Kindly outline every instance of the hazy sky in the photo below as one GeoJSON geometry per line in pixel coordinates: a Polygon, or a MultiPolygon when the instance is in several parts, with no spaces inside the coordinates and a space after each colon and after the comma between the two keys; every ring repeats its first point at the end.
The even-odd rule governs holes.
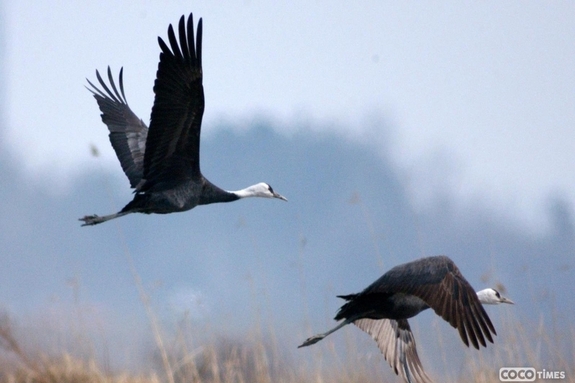
{"type": "MultiPolygon", "coordinates": [[[[295,349],[294,334],[304,338],[328,325],[340,302],[333,296],[360,291],[391,266],[422,256],[443,253],[453,256],[475,288],[502,283],[518,305],[511,310],[527,323],[540,317],[547,321],[558,300],[560,319],[575,308],[573,293],[563,288],[573,280],[574,253],[575,143],[575,5],[570,2],[489,1],[477,2],[299,2],[171,3],[99,1],[90,3],[7,1],[1,11],[1,85],[0,152],[0,238],[3,266],[0,270],[0,305],[21,318],[52,318],[54,327],[65,328],[74,299],[70,287],[79,286],[80,299],[96,322],[94,333],[133,335],[130,324],[146,322],[125,255],[129,253],[162,318],[172,321],[188,309],[197,323],[222,328],[247,328],[260,310],[281,328],[287,346],[295,349]],[[232,191],[260,181],[268,182],[290,202],[255,200],[210,206],[167,216],[130,216],[96,227],[80,228],[77,218],[85,214],[112,214],[131,199],[130,189],[110,145],[94,99],[83,85],[110,64],[116,74],[123,65],[126,95],[133,110],[148,122],[159,51],[157,37],[166,35],[167,26],[192,11],[204,20],[203,60],[206,101],[202,139],[202,168],[210,180],[232,191]],[[91,143],[103,153],[97,160],[90,155],[91,143]]],[[[508,308],[488,310],[498,324],[508,308]]],[[[441,326],[456,340],[457,334],[446,324],[441,326]]],[[[112,344],[122,337],[108,336],[112,344]]]]}
{"type": "Polygon", "coordinates": [[[575,107],[575,46],[575,5],[571,2],[505,1],[423,3],[419,2],[277,2],[241,1],[223,3],[174,1],[158,6],[148,1],[118,1],[38,3],[30,1],[6,1],[4,7],[7,58],[8,130],[3,136],[31,176],[46,176],[55,186],[90,167],[88,144],[93,143],[104,149],[107,167],[118,169],[94,102],[84,87],[86,77],[94,79],[94,71],[111,65],[115,73],[124,65],[126,91],[131,107],[147,122],[153,98],[152,89],[159,52],[157,36],[166,37],[167,26],[192,11],[204,20],[204,81],[207,103],[203,133],[211,134],[221,121],[233,121],[236,126],[244,127],[255,114],[277,122],[279,131],[288,135],[306,120],[319,129],[341,130],[348,138],[367,139],[378,147],[391,147],[391,161],[406,171],[412,201],[422,208],[440,193],[463,203],[480,199],[486,207],[537,230],[547,225],[544,200],[550,193],[575,199],[575,107]],[[374,115],[389,122],[393,129],[387,134],[374,130],[368,119],[374,115]]]}

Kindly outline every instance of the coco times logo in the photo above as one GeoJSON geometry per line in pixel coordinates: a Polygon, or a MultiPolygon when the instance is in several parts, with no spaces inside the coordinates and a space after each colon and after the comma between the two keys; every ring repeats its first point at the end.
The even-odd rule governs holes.
{"type": "Polygon", "coordinates": [[[502,382],[532,382],[537,379],[546,380],[562,380],[566,378],[565,371],[548,371],[544,369],[540,371],[536,371],[536,369],[531,367],[502,367],[499,371],[499,380],[502,382]]]}

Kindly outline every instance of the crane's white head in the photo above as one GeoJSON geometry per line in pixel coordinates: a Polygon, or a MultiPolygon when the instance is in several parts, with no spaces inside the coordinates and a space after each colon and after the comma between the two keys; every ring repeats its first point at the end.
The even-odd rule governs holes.
{"type": "Polygon", "coordinates": [[[233,192],[232,193],[236,194],[240,198],[254,197],[273,198],[277,198],[286,201],[288,200],[283,196],[278,193],[274,192],[272,187],[266,183],[262,182],[241,190],[233,192]]]}
{"type": "Polygon", "coordinates": [[[503,303],[514,304],[514,302],[500,294],[496,289],[488,288],[477,292],[477,296],[482,304],[498,304],[503,303]]]}

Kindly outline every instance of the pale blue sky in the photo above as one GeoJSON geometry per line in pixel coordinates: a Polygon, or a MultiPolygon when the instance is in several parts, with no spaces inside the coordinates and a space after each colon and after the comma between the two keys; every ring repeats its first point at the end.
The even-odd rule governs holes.
{"type": "Polygon", "coordinates": [[[107,166],[115,170],[117,165],[88,92],[84,89],[85,77],[94,79],[94,70],[124,66],[127,97],[133,109],[147,122],[153,98],[152,89],[158,57],[157,36],[166,36],[167,25],[191,11],[204,19],[204,80],[207,102],[204,133],[210,134],[222,119],[244,127],[255,114],[277,122],[279,131],[289,135],[304,120],[321,129],[338,130],[349,138],[367,139],[378,147],[391,146],[391,160],[409,175],[406,179],[412,201],[421,208],[441,194],[464,204],[481,198],[485,207],[538,231],[546,225],[543,201],[549,192],[575,199],[575,77],[572,70],[575,66],[575,5],[570,2],[545,3],[536,1],[434,2],[280,2],[238,1],[222,3],[170,1],[159,6],[150,1],[118,1],[40,3],[29,1],[7,1],[4,5],[7,59],[8,129],[4,137],[30,175],[66,181],[92,166],[86,146],[93,142],[103,149],[107,166]],[[394,129],[388,135],[370,131],[369,116],[375,115],[390,122],[394,129]]]}

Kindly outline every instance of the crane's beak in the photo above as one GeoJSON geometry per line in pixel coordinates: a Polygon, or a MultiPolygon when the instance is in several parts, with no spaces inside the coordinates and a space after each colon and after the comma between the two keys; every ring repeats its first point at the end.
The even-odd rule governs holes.
{"type": "Polygon", "coordinates": [[[513,304],[515,303],[511,300],[505,297],[501,296],[501,303],[513,304]]]}
{"type": "Polygon", "coordinates": [[[280,199],[287,202],[288,201],[287,198],[286,198],[278,193],[274,192],[273,193],[273,197],[276,198],[280,199]]]}

